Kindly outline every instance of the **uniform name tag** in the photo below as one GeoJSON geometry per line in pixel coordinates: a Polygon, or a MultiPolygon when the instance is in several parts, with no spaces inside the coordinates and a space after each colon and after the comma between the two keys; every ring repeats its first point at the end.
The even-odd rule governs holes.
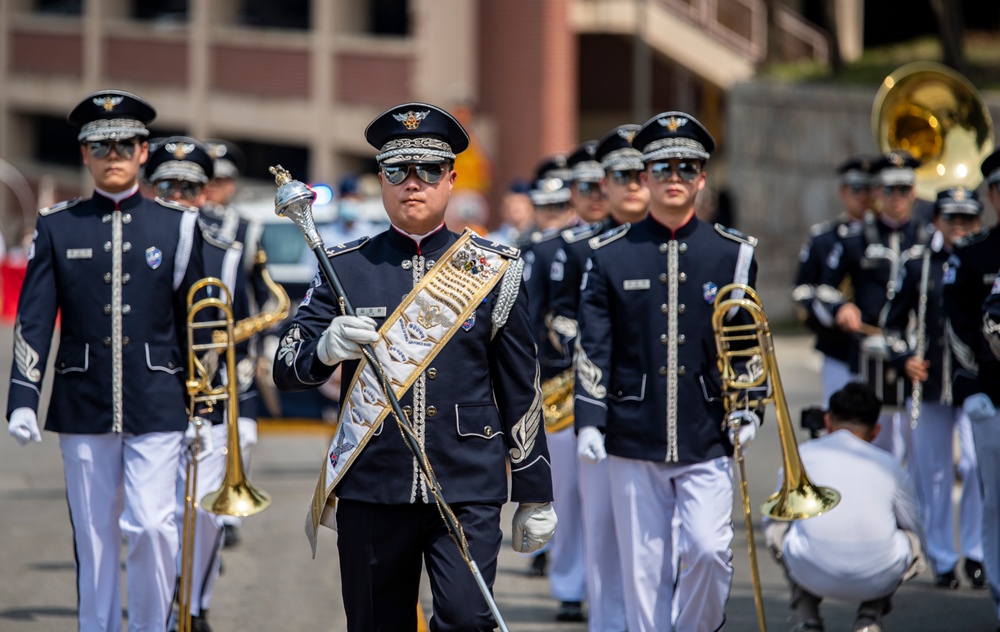
{"type": "Polygon", "coordinates": [[[71,260],[78,259],[91,259],[93,255],[92,254],[92,248],[81,248],[79,249],[67,249],[66,254],[67,259],[71,260]]]}
{"type": "Polygon", "coordinates": [[[642,290],[646,290],[650,288],[650,279],[633,279],[631,280],[624,280],[623,284],[623,288],[625,291],[642,290]]]}
{"type": "Polygon", "coordinates": [[[386,316],[386,307],[364,307],[356,309],[356,316],[374,317],[378,318],[386,316]]]}

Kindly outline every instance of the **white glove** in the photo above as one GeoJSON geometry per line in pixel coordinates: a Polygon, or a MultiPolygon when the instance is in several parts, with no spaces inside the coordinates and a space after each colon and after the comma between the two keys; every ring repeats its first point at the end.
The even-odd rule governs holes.
{"type": "Polygon", "coordinates": [[[372,344],[380,340],[375,321],[368,317],[346,316],[336,316],[320,337],[317,347],[317,356],[322,363],[331,367],[346,360],[359,359],[363,357],[361,344],[372,344]]]}
{"type": "Polygon", "coordinates": [[[554,533],[557,523],[557,515],[549,502],[544,503],[520,503],[514,514],[512,524],[512,548],[516,551],[522,553],[529,553],[539,550],[547,543],[554,533]]]}
{"type": "Polygon", "coordinates": [[[734,426],[738,424],[739,430],[739,440],[742,448],[746,448],[754,439],[761,422],[758,416],[746,409],[741,409],[730,413],[727,419],[728,436],[731,443],[735,445],[735,430],[734,426]]]}
{"type": "Polygon", "coordinates": [[[209,420],[201,418],[199,425],[194,419],[190,420],[182,440],[182,445],[186,447],[191,447],[196,441],[198,442],[197,459],[200,460],[212,452],[214,448],[211,429],[213,424],[209,420]]]}
{"type": "Polygon", "coordinates": [[[8,432],[21,446],[25,446],[30,441],[37,443],[41,443],[41,437],[37,422],[36,412],[29,408],[23,406],[12,411],[9,421],[8,432]]]}
{"type": "Polygon", "coordinates": [[[581,461],[592,464],[597,464],[604,460],[607,456],[604,443],[604,435],[597,427],[587,426],[580,430],[577,439],[577,453],[581,461]]]}
{"type": "Polygon", "coordinates": [[[963,405],[963,410],[973,422],[986,420],[996,416],[997,412],[990,397],[984,393],[977,393],[965,398],[963,405]]]}
{"type": "Polygon", "coordinates": [[[251,447],[257,444],[258,440],[257,429],[257,422],[251,418],[241,417],[238,420],[238,427],[239,443],[241,451],[245,451],[251,447]]]}

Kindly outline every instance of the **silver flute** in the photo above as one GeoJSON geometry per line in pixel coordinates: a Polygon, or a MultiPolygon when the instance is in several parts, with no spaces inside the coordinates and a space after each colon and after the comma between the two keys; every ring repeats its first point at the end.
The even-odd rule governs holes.
{"type": "MultiPolygon", "coordinates": [[[[915,357],[921,362],[925,359],[926,351],[926,320],[928,297],[931,256],[931,251],[928,247],[922,255],[921,275],[919,289],[919,299],[917,312],[915,357]]],[[[910,414],[910,425],[912,430],[917,427],[921,407],[923,382],[915,379],[912,383],[910,414]]]]}

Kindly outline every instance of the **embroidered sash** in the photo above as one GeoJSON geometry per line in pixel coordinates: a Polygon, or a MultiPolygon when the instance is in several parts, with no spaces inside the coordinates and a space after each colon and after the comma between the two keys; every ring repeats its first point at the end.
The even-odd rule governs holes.
{"type": "MultiPolygon", "coordinates": [[[[379,331],[381,338],[373,346],[397,399],[401,398],[502,277],[510,261],[497,253],[480,248],[472,241],[474,233],[467,229],[386,320],[379,331]]],[[[306,524],[306,532],[315,558],[318,525],[332,526],[331,516],[336,504],[334,489],[392,409],[372,366],[363,360],[350,385],[348,400],[342,407],[337,431],[332,441],[315,490],[306,524]]]]}

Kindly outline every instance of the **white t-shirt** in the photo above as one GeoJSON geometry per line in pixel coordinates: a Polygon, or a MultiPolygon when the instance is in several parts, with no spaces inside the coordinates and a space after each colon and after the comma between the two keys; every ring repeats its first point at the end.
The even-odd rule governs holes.
{"type": "Polygon", "coordinates": [[[810,479],[817,485],[834,487],[841,495],[841,502],[826,514],[792,523],[784,539],[784,562],[793,581],[810,592],[820,596],[854,601],[872,599],[894,593],[911,561],[910,541],[900,529],[914,532],[923,539],[915,490],[908,474],[889,453],[876,447],[845,430],[839,430],[799,446],[802,464],[810,479]]]}

